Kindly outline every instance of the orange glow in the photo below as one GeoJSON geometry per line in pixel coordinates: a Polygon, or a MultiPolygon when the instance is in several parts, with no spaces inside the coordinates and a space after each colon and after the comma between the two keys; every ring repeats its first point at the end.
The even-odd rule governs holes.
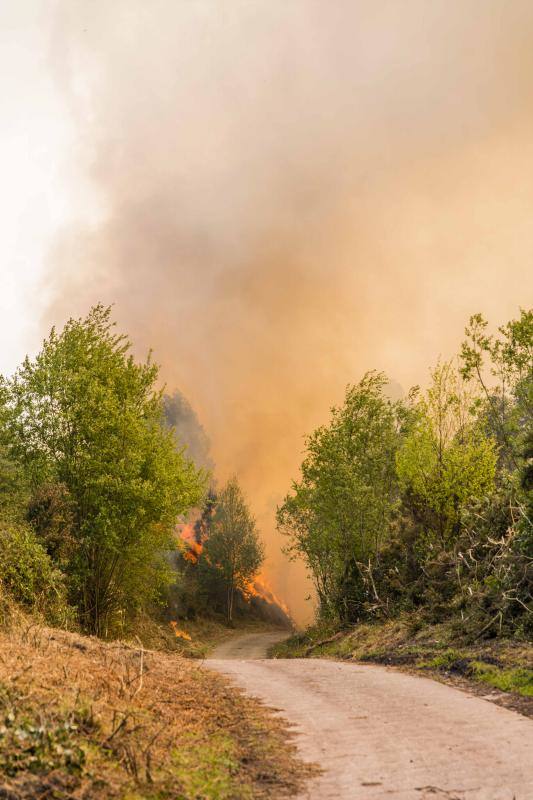
{"type": "Polygon", "coordinates": [[[270,604],[279,606],[290,618],[290,613],[287,605],[276,596],[266,578],[262,573],[251,582],[246,582],[245,587],[245,595],[246,599],[250,599],[252,597],[258,597],[270,604]]]}
{"type": "MultiPolygon", "coordinates": [[[[257,597],[269,604],[277,606],[290,618],[291,616],[288,606],[274,593],[265,575],[261,573],[251,581],[246,581],[243,593],[244,599],[248,601],[253,597],[257,597]]],[[[183,557],[192,564],[197,564],[200,556],[203,550],[203,543],[197,541],[196,534],[193,524],[188,523],[183,525],[179,531],[179,536],[185,546],[183,557]]]]}
{"type": "Polygon", "coordinates": [[[186,631],[179,629],[175,621],[171,621],[170,624],[176,637],[181,638],[188,641],[191,641],[191,637],[186,631]]]}
{"type": "MultiPolygon", "coordinates": [[[[480,310],[495,326],[511,319],[533,294],[533,102],[533,3],[529,0],[451,2],[360,0],[337,2],[170,2],[159,5],[137,1],[109,3],[55,2],[53,37],[46,26],[34,25],[41,46],[50,50],[41,70],[56,79],[49,106],[40,106],[44,91],[13,67],[17,91],[3,99],[5,119],[20,126],[0,154],[9,189],[3,209],[11,256],[2,237],[3,279],[32,241],[45,242],[40,202],[26,201],[42,192],[50,206],[50,252],[20,257],[20,263],[44,262],[43,279],[32,288],[35,304],[20,330],[13,315],[4,320],[4,343],[11,343],[7,332],[37,328],[27,346],[36,349],[49,324],[85,314],[92,303],[113,304],[120,330],[132,335],[137,358],[153,348],[162,386],[183,391],[199,415],[211,441],[218,482],[237,473],[266,542],[269,578],[302,624],[310,620],[314,608],[305,598],[314,592],[301,561],[288,562],[281,550],[288,542],[276,529],[276,508],[299,475],[304,436],[328,420],[331,406],[342,402],[347,383],[356,383],[368,369],[383,370],[404,389],[427,382],[429,365],[456,354],[468,316],[480,310]],[[72,141],[55,148],[62,165],[50,173],[49,158],[27,158],[28,146],[51,153],[48,117],[71,130],[72,141]],[[36,100],[17,124],[22,88],[30,85],[36,100]],[[10,211],[12,203],[18,209],[21,233],[10,211]],[[282,19],[278,36],[267,33],[282,19]]],[[[18,63],[36,63],[32,37],[18,63]]],[[[3,7],[27,9],[28,3],[2,3],[3,7]]]]}
{"type": "Polygon", "coordinates": [[[202,552],[203,548],[202,543],[197,541],[193,525],[189,523],[183,526],[179,532],[180,538],[185,544],[187,548],[183,554],[184,558],[191,563],[197,563],[202,552]]]}

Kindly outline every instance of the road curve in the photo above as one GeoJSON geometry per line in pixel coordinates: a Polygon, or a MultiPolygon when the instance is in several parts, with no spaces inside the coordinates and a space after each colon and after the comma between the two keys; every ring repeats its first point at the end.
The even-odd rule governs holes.
{"type": "Polygon", "coordinates": [[[318,763],[325,771],[309,784],[301,800],[467,800],[533,800],[533,721],[485,700],[431,680],[372,665],[357,665],[319,659],[265,660],[266,649],[283,634],[248,634],[224,643],[207,663],[209,667],[225,673],[238,685],[275,708],[293,725],[300,754],[306,760],[318,763]]]}
{"type": "Polygon", "coordinates": [[[287,630],[279,630],[270,632],[249,633],[237,635],[221,643],[212,654],[211,659],[222,660],[266,659],[268,650],[272,645],[287,638],[287,630]]]}

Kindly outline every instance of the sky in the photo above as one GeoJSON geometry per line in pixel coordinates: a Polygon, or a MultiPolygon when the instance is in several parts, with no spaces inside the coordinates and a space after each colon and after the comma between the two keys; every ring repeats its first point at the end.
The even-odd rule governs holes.
{"type": "Polygon", "coordinates": [[[65,216],[66,194],[58,173],[61,150],[69,146],[69,126],[65,123],[62,105],[46,66],[46,46],[42,36],[40,7],[18,6],[3,3],[0,7],[0,123],[1,140],[0,155],[0,174],[2,178],[0,192],[0,322],[2,329],[1,370],[11,372],[38,333],[35,315],[40,310],[34,294],[35,286],[43,272],[46,249],[65,216]]]}
{"type": "Polygon", "coordinates": [[[306,434],[326,419],[331,406],[342,401],[344,388],[375,367],[404,388],[426,381],[431,365],[456,353],[469,315],[481,310],[495,325],[505,322],[531,303],[533,291],[533,4],[528,0],[335,0],[113,0],[21,0],[0,4],[1,173],[0,285],[1,371],[9,373],[27,352],[34,352],[50,326],[86,312],[93,302],[113,303],[118,324],[130,334],[140,357],[152,346],[168,388],[186,393],[210,437],[220,481],[236,471],[249,495],[269,548],[268,575],[301,620],[312,612],[301,567],[287,565],[274,524],[274,510],[298,474],[306,434]]]}

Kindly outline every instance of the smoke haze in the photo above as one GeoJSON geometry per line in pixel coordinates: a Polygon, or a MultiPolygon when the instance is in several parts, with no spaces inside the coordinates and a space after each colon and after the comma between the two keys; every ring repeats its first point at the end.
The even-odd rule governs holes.
{"type": "Polygon", "coordinates": [[[177,445],[184,448],[187,459],[193,461],[197,468],[201,468],[210,472],[214,472],[215,466],[210,455],[210,441],[196,413],[187,399],[178,389],[172,395],[164,394],[163,399],[164,420],[169,427],[173,429],[177,445]]]}
{"type": "Polygon", "coordinates": [[[114,302],[117,320],[132,336],[140,354],[152,346],[170,392],[179,387],[191,401],[209,435],[219,477],[238,473],[269,545],[268,574],[299,620],[310,614],[301,568],[288,567],[279,551],[280,537],[274,532],[274,510],[297,473],[305,433],[324,420],[331,405],[341,400],[344,387],[370,368],[382,369],[405,388],[426,379],[428,365],[455,352],[468,316],[479,310],[499,324],[531,302],[533,237],[533,4],[528,0],[408,0],[402,4],[381,0],[156,0],[70,1],[54,6],[54,29],[49,62],[79,131],[74,159],[90,178],[99,197],[99,215],[62,233],[50,255],[47,283],[54,296],[46,322],[85,312],[92,301],[114,302]]]}

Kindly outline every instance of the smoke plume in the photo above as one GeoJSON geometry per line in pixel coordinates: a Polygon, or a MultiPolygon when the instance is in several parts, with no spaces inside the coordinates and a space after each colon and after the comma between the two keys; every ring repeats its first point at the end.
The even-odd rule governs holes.
{"type": "Polygon", "coordinates": [[[330,405],[341,400],[345,384],[358,380],[367,368],[381,368],[405,387],[425,380],[429,364],[454,352],[469,314],[481,310],[498,323],[513,316],[531,293],[533,174],[533,4],[528,0],[408,0],[400,4],[381,0],[156,0],[72,1],[57,4],[49,60],[79,130],[76,163],[83,166],[99,197],[99,213],[63,233],[50,256],[48,288],[54,295],[47,322],[83,312],[96,300],[116,303],[116,316],[142,353],[152,346],[170,391],[178,386],[191,400],[209,434],[219,475],[239,474],[269,544],[269,577],[299,619],[308,614],[302,572],[286,566],[272,516],[301,460],[304,433],[326,418],[330,405]]]}
{"type": "Polygon", "coordinates": [[[197,467],[214,473],[215,466],[210,454],[210,441],[196,413],[187,399],[178,389],[172,395],[164,394],[163,399],[164,418],[167,425],[174,430],[177,445],[185,448],[185,456],[194,463],[197,467]]]}

